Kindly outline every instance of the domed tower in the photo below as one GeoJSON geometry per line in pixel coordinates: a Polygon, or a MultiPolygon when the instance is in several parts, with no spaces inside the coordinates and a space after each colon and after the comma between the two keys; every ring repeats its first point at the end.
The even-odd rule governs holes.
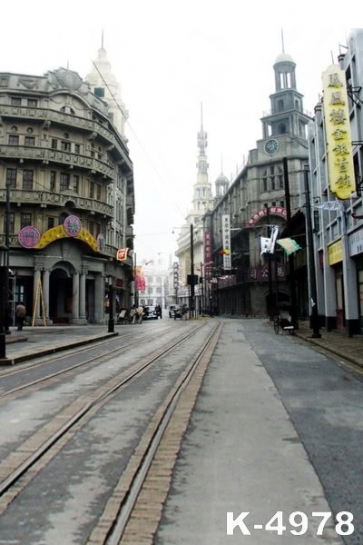
{"type": "Polygon", "coordinates": [[[303,95],[297,91],[295,70],[296,64],[291,56],[284,52],[277,56],[273,66],[275,73],[275,92],[270,95],[271,108],[271,112],[261,119],[263,127],[263,138],[275,137],[281,135],[288,135],[294,137],[306,138],[306,128],[310,118],[303,110],[303,95]]]}
{"type": "Polygon", "coordinates": [[[111,64],[107,58],[107,53],[103,45],[103,33],[102,36],[101,47],[98,51],[97,59],[93,63],[93,67],[85,79],[90,85],[93,92],[96,96],[106,101],[109,107],[109,113],[113,123],[121,136],[125,138],[125,124],[129,116],[121,97],[121,88],[111,70],[111,64]]]}
{"type": "Polygon", "coordinates": [[[221,199],[226,193],[228,189],[229,185],[229,181],[227,177],[221,171],[221,173],[218,177],[215,182],[216,198],[217,201],[221,199]]]}

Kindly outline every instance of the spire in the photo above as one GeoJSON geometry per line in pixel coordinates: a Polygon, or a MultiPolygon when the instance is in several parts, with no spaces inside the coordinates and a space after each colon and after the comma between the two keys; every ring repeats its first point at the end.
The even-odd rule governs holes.
{"type": "Polygon", "coordinates": [[[203,129],[203,106],[201,102],[201,129],[198,134],[198,146],[200,153],[199,152],[200,157],[205,155],[205,153],[207,146],[207,134],[203,129]]]}
{"type": "Polygon", "coordinates": [[[104,31],[102,28],[101,41],[101,49],[104,49],[104,31]]]}
{"type": "Polygon", "coordinates": [[[282,47],[282,51],[283,55],[285,53],[284,44],[284,40],[283,29],[281,29],[281,35],[282,47]]]}

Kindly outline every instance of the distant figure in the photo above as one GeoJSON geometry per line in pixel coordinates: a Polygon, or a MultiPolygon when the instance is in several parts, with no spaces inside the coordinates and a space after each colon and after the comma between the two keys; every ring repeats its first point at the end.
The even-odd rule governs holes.
{"type": "Polygon", "coordinates": [[[135,324],[137,320],[137,308],[135,304],[131,307],[129,315],[130,317],[130,322],[133,324],[135,324]]]}
{"type": "Polygon", "coordinates": [[[188,316],[187,315],[189,309],[188,308],[187,304],[185,302],[182,306],[181,310],[182,318],[183,319],[187,319],[188,316]]]}
{"type": "Polygon", "coordinates": [[[155,306],[155,310],[158,318],[162,319],[162,309],[160,305],[159,304],[155,306]]]}
{"type": "Polygon", "coordinates": [[[15,309],[15,317],[17,328],[18,331],[22,331],[24,325],[24,321],[26,316],[26,310],[25,306],[21,303],[18,303],[15,309]]]}
{"type": "Polygon", "coordinates": [[[142,306],[138,306],[136,310],[136,320],[138,324],[141,324],[143,319],[144,312],[144,308],[142,306]]]}

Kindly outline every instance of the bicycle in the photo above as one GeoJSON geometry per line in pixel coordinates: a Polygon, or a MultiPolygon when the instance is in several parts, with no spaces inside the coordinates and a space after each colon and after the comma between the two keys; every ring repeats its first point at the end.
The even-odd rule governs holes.
{"type": "Polygon", "coordinates": [[[275,316],[274,315],[273,321],[273,325],[275,333],[276,334],[278,334],[281,326],[281,319],[279,315],[275,316]]]}

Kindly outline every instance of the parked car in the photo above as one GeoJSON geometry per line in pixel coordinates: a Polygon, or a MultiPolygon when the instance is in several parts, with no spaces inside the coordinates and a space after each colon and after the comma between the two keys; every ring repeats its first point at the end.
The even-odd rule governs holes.
{"type": "Polygon", "coordinates": [[[174,317],[176,311],[178,315],[180,312],[180,305],[176,305],[172,304],[169,308],[169,316],[170,318],[174,317]]]}
{"type": "Polygon", "coordinates": [[[154,306],[146,305],[148,306],[144,306],[144,314],[143,319],[158,319],[158,314],[154,306]]]}

